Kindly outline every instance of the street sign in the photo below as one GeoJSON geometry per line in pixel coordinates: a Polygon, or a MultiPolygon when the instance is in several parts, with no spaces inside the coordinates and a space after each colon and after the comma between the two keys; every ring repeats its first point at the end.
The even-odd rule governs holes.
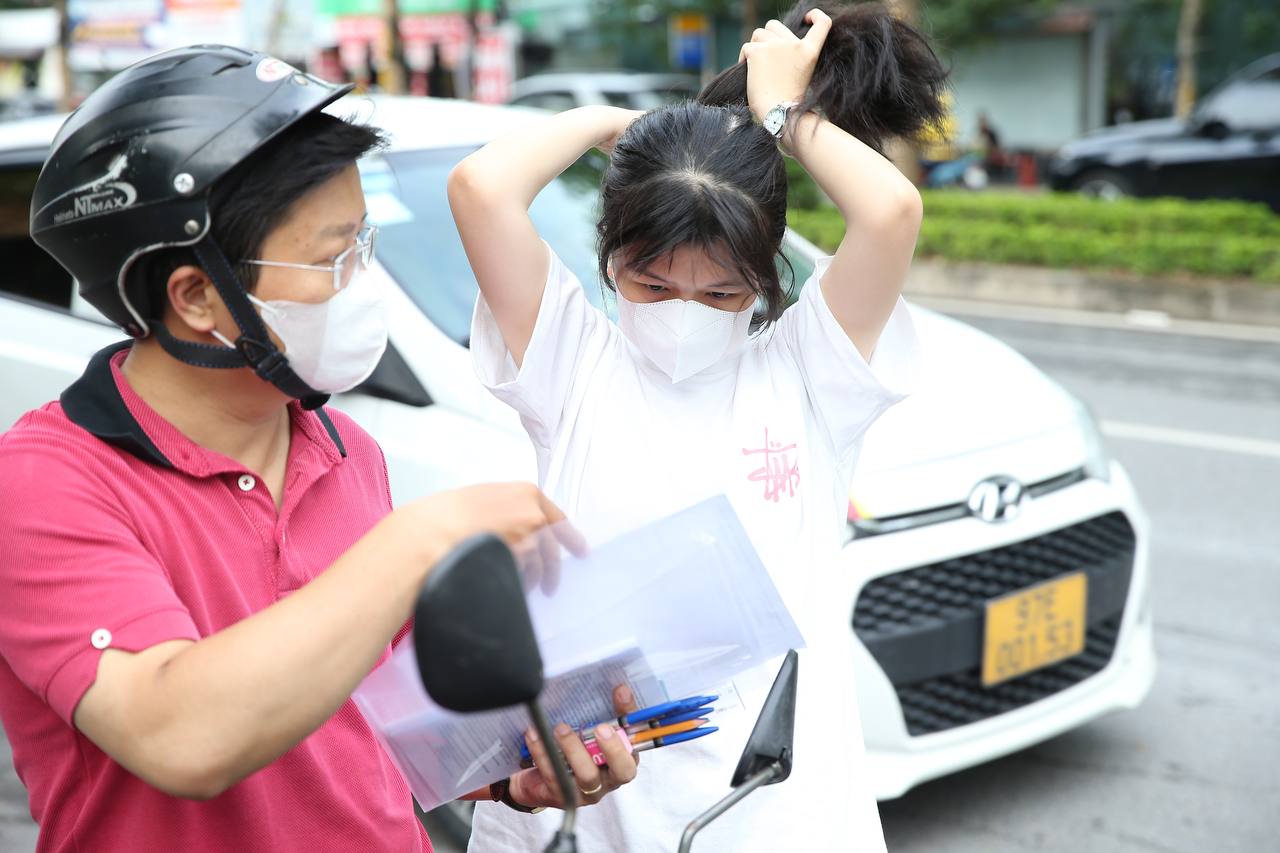
{"type": "Polygon", "coordinates": [[[707,62],[710,46],[711,23],[707,14],[695,12],[675,13],[670,17],[669,40],[669,49],[671,64],[676,68],[689,71],[701,71],[707,62]]]}

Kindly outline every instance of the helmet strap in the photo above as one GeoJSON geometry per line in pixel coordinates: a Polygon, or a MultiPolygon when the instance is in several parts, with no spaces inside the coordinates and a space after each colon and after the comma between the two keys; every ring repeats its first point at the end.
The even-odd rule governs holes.
{"type": "Polygon", "coordinates": [[[221,249],[209,234],[191,247],[202,268],[213,283],[241,333],[233,349],[215,345],[182,340],[176,337],[159,321],[152,322],[152,329],[163,350],[178,360],[194,366],[219,369],[251,367],[260,378],[270,383],[287,395],[301,401],[304,409],[317,409],[329,400],[329,395],[316,391],[294,373],[285,355],[275,346],[266,327],[221,249]]]}

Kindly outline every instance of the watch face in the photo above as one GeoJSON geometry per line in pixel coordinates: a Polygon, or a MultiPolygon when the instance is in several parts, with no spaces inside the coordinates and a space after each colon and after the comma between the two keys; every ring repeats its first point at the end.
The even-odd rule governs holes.
{"type": "Polygon", "coordinates": [[[771,109],[766,115],[762,124],[767,131],[776,136],[782,128],[785,122],[787,110],[783,107],[779,106],[771,109]]]}

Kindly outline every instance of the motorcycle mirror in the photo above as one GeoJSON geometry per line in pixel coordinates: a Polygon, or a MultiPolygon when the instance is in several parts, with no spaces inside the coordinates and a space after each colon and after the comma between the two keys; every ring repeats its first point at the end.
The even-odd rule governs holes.
{"type": "Polygon", "coordinates": [[[775,784],[788,778],[792,768],[795,712],[798,681],[798,652],[789,650],[771,688],[731,780],[731,787],[738,788],[762,771],[777,765],[777,769],[767,784],[775,784]]]}
{"type": "MultiPolygon", "coordinates": [[[[544,682],[543,664],[513,553],[499,538],[488,534],[470,538],[454,548],[431,572],[420,591],[416,605],[413,638],[420,678],[428,695],[443,708],[462,713],[492,710],[519,704],[525,705],[544,743],[553,743],[552,729],[538,701],[544,682]]],[[[547,853],[576,853],[574,801],[564,802],[561,827],[547,847],[547,853]]],[[[559,752],[551,749],[551,762],[560,790],[572,791],[567,765],[559,752]]]]}
{"type": "Polygon", "coordinates": [[[690,853],[694,838],[705,827],[758,788],[783,781],[789,777],[792,768],[795,709],[798,680],[798,652],[789,650],[767,697],[731,780],[732,792],[686,826],[680,842],[679,853],[690,853]]]}
{"type": "Polygon", "coordinates": [[[413,636],[421,682],[432,699],[446,709],[461,712],[476,712],[535,702],[543,687],[543,665],[514,558],[509,548],[497,538],[487,534],[469,539],[454,548],[431,572],[418,595],[413,636]]]}

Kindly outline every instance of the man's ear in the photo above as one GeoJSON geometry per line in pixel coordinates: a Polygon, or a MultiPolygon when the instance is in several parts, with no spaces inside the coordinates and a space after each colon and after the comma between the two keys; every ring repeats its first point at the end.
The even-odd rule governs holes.
{"type": "Polygon", "coordinates": [[[193,331],[208,334],[216,327],[217,313],[222,305],[222,301],[209,277],[201,268],[193,265],[182,265],[173,271],[165,284],[169,307],[183,323],[193,331]]]}

